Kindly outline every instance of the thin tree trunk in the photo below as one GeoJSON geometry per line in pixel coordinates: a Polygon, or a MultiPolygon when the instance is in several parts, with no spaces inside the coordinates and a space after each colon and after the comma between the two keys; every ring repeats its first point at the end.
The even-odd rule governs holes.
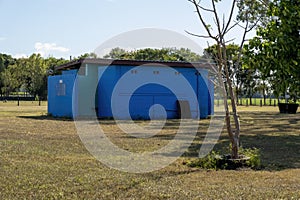
{"type": "MultiPolygon", "coordinates": [[[[227,129],[231,143],[231,156],[234,160],[235,159],[239,158],[239,152],[238,154],[239,148],[240,127],[240,124],[237,112],[235,97],[232,86],[232,82],[230,78],[227,62],[226,47],[225,43],[221,44],[223,48],[223,53],[219,44],[218,46],[218,50],[221,60],[221,66],[223,66],[225,71],[225,76],[227,84],[227,89],[229,93],[230,96],[233,115],[235,127],[235,128],[234,132],[231,125],[229,107],[227,101],[227,93],[225,92],[224,99],[225,99],[224,103],[226,115],[226,121],[227,129]]],[[[224,92],[225,90],[226,92],[225,88],[224,86],[224,92]]],[[[222,37],[221,40],[222,42],[222,37]]]]}
{"type": "Polygon", "coordinates": [[[233,137],[231,142],[232,144],[232,155],[231,155],[233,159],[237,159],[239,156],[238,152],[239,148],[240,127],[240,124],[237,112],[236,104],[235,100],[235,96],[233,91],[231,79],[230,80],[228,69],[226,65],[225,67],[226,77],[228,85],[228,91],[230,95],[232,109],[235,126],[235,130],[233,134],[232,132],[233,137]]]}

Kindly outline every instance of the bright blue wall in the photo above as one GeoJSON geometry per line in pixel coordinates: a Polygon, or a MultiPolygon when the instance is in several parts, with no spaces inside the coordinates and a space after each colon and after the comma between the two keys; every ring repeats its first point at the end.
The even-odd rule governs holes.
{"type": "MultiPolygon", "coordinates": [[[[192,88],[199,101],[199,106],[184,89],[186,89],[176,81],[176,74],[172,73],[164,67],[154,66],[146,66],[143,68],[143,72],[139,72],[131,74],[129,72],[135,67],[131,66],[110,66],[108,67],[99,67],[98,74],[99,74],[98,93],[98,116],[101,118],[105,118],[114,116],[115,118],[124,119],[130,118],[135,119],[149,119],[151,116],[155,118],[160,118],[164,116],[164,111],[157,107],[150,108],[155,104],[159,104],[165,108],[167,116],[167,118],[178,118],[176,100],[189,100],[192,116],[194,118],[198,118],[200,113],[200,118],[206,118],[209,114],[209,96],[207,84],[208,73],[207,70],[200,70],[202,74],[197,76],[196,69],[190,68],[175,68],[184,77],[192,88]],[[168,79],[169,83],[178,88],[177,93],[178,99],[173,92],[166,87],[156,84],[147,84],[142,86],[133,92],[129,90],[132,86],[130,82],[130,76],[135,76],[140,77],[141,80],[146,79],[150,76],[155,76],[152,71],[160,71],[157,76],[161,76],[165,79],[168,79]],[[115,105],[111,104],[113,90],[115,89],[117,82],[128,72],[129,75],[128,82],[118,86],[120,90],[116,99],[115,105]],[[112,106],[117,106],[117,113],[112,114],[112,106]],[[128,105],[126,101],[129,97],[131,97],[128,105]],[[126,111],[129,108],[130,117],[126,111]],[[146,75],[144,74],[150,72],[146,75]]],[[[154,83],[155,81],[155,77],[153,77],[154,83]]]]}
{"type": "Polygon", "coordinates": [[[62,75],[53,76],[49,76],[48,79],[48,113],[54,115],[52,116],[61,117],[73,117],[72,112],[72,95],[74,83],[76,76],[76,70],[72,70],[64,72],[63,71],[62,75]],[[59,91],[60,84],[64,84],[65,86],[65,95],[58,95],[59,91]]]}
{"type": "Polygon", "coordinates": [[[130,114],[133,119],[151,119],[149,118],[158,119],[164,119],[167,117],[168,119],[173,118],[177,118],[177,106],[176,102],[177,98],[173,92],[167,88],[161,85],[156,84],[148,84],[141,87],[136,90],[131,97],[129,105],[130,114]],[[159,105],[163,106],[167,113],[158,107],[151,107],[156,104],[160,104],[159,105]]]}
{"type": "Polygon", "coordinates": [[[48,77],[48,112],[54,116],[63,117],[87,116],[97,108],[99,118],[109,118],[113,116],[120,119],[126,119],[130,118],[135,119],[164,118],[165,113],[168,119],[177,118],[178,116],[177,100],[188,100],[190,104],[191,112],[193,118],[206,118],[214,112],[213,107],[213,85],[211,81],[208,81],[208,71],[203,69],[197,70],[193,68],[175,68],[176,74],[164,67],[156,66],[144,66],[141,72],[131,73],[135,66],[109,66],[109,67],[93,65],[88,65],[87,69],[90,69],[89,76],[83,76],[77,75],[77,70],[62,71],[62,75],[48,77]],[[192,101],[192,96],[186,90],[187,90],[182,84],[178,83],[179,77],[186,79],[199,101],[192,101]],[[129,91],[132,85],[132,80],[142,80],[145,79],[153,80],[153,83],[145,84],[133,91],[129,91]],[[57,96],[57,91],[56,87],[61,79],[66,86],[66,94],[63,96],[57,96]],[[127,72],[128,78],[123,84],[119,85],[119,90],[115,92],[115,101],[112,101],[112,95],[117,84],[127,72]],[[156,80],[163,80],[176,89],[177,98],[169,87],[156,84],[156,80]],[[91,96],[91,85],[97,87],[91,96]],[[114,116],[112,112],[112,107],[117,108],[114,116]],[[73,86],[75,87],[72,101],[73,86]],[[159,71],[159,74],[154,74],[154,71],[159,71]],[[72,113],[72,103],[74,107],[74,111],[72,113]],[[126,111],[129,107],[129,116],[126,111]],[[160,106],[152,106],[159,103],[160,106]],[[80,86],[77,85],[79,79],[80,86]],[[211,91],[212,95],[208,95],[211,91]],[[160,109],[163,105],[164,109],[160,109]],[[129,99],[128,103],[125,102],[129,99]]]}

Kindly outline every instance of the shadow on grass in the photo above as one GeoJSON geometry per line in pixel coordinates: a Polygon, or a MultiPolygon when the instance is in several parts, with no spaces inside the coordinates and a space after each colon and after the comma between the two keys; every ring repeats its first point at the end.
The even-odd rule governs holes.
{"type": "Polygon", "coordinates": [[[16,117],[25,119],[40,120],[48,120],[63,121],[74,121],[73,119],[65,117],[56,117],[45,115],[41,115],[37,116],[18,116],[16,117]]]}
{"type": "MultiPolygon", "coordinates": [[[[262,164],[266,169],[275,170],[282,170],[287,169],[300,168],[300,113],[294,114],[281,114],[277,112],[259,112],[244,111],[239,112],[241,121],[241,143],[243,148],[256,148],[260,150],[262,164]]],[[[198,157],[198,154],[201,147],[201,144],[205,136],[205,130],[207,129],[208,125],[204,123],[200,127],[197,136],[182,157],[189,158],[194,158],[198,157]]],[[[222,153],[229,153],[229,140],[226,131],[224,131],[214,148],[215,151],[219,151],[222,153]]],[[[19,118],[39,120],[73,121],[72,119],[64,118],[57,118],[45,115],[39,116],[18,116],[19,118]]],[[[175,134],[170,133],[164,134],[158,134],[153,137],[154,139],[171,141],[174,138],[175,134]]],[[[179,124],[179,120],[168,120],[164,128],[172,130],[178,128],[179,124]]],[[[102,125],[116,125],[115,120],[100,120],[98,123],[102,125]]],[[[135,139],[135,137],[129,136],[120,136],[127,140],[135,139]]],[[[147,121],[136,121],[137,124],[142,123],[147,123],[147,121]]],[[[171,154],[164,156],[172,156],[171,154]]]]}
{"type": "MultiPolygon", "coordinates": [[[[244,148],[256,148],[260,150],[261,160],[262,164],[266,169],[275,170],[282,170],[287,169],[300,168],[300,113],[294,114],[280,114],[276,112],[240,112],[241,124],[241,146],[244,148]]],[[[218,144],[215,145],[214,150],[223,153],[229,153],[229,140],[226,132],[224,132],[220,138],[218,144]]],[[[194,140],[194,142],[183,156],[186,157],[197,157],[201,146],[201,141],[198,134],[198,140],[194,140]]]]}

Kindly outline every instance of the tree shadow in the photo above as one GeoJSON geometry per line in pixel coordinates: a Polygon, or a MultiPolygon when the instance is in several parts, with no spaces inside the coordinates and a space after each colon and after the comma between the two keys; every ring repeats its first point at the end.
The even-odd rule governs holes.
{"type": "MultiPolygon", "coordinates": [[[[259,149],[263,168],[271,170],[279,170],[300,168],[300,113],[296,114],[282,114],[274,112],[240,112],[241,118],[241,146],[244,148],[255,148],[259,149]]],[[[214,148],[214,150],[223,153],[230,153],[229,148],[229,139],[226,132],[224,131],[214,148]]],[[[194,141],[183,156],[183,157],[194,158],[198,157],[199,151],[203,142],[198,138],[199,139],[194,141]]]]}
{"type": "Polygon", "coordinates": [[[37,116],[18,116],[16,117],[25,119],[40,120],[47,120],[62,121],[75,121],[71,118],[63,117],[56,117],[45,115],[41,115],[37,116]]]}
{"type": "MultiPolygon", "coordinates": [[[[268,170],[279,170],[300,168],[300,113],[294,114],[281,114],[277,112],[251,112],[243,111],[240,112],[241,126],[241,144],[243,148],[256,148],[260,150],[262,165],[268,170]]],[[[181,149],[186,152],[181,156],[184,158],[197,158],[208,127],[208,121],[200,125],[196,136],[192,143],[181,149]]],[[[221,153],[228,154],[229,152],[229,140],[224,126],[223,132],[213,150],[221,153]]],[[[74,119],[66,118],[57,118],[45,115],[39,116],[18,116],[19,118],[39,120],[71,121],[74,119]]],[[[170,141],[173,140],[176,133],[161,133],[154,136],[153,139],[170,141]]],[[[168,120],[163,129],[175,130],[180,126],[180,122],[177,120],[168,120]]],[[[105,125],[116,125],[115,120],[98,120],[97,123],[105,125]]],[[[135,139],[135,137],[129,136],[120,136],[126,139],[135,139]]],[[[136,121],[136,123],[148,123],[144,120],[136,121]]],[[[163,156],[171,156],[177,153],[173,152],[168,155],[163,156]]],[[[125,120],[123,123],[127,123],[125,120]]]]}

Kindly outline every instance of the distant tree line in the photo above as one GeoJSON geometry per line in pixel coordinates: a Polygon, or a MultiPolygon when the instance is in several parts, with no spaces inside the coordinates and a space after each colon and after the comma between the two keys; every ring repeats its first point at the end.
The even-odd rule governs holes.
{"type": "Polygon", "coordinates": [[[166,48],[158,49],[148,48],[130,51],[127,51],[123,49],[117,47],[117,48],[112,49],[108,54],[104,56],[104,58],[119,59],[139,60],[162,61],[178,61],[197,62],[204,58],[203,57],[197,53],[193,52],[189,49],[183,48],[178,49],[176,48],[166,48]]]}
{"type": "MultiPolygon", "coordinates": [[[[37,54],[33,54],[27,58],[14,58],[10,55],[0,54],[0,97],[7,96],[15,92],[25,91],[29,94],[40,99],[47,99],[47,76],[55,74],[55,67],[71,61],[63,58],[58,58],[52,57],[44,58],[37,54]]],[[[273,96],[273,90],[270,83],[272,79],[261,72],[263,67],[249,61],[249,53],[246,49],[242,56],[248,59],[247,62],[238,62],[238,58],[239,46],[235,44],[229,44],[225,46],[228,56],[228,62],[229,70],[237,100],[242,97],[250,98],[250,106],[253,97],[264,97],[264,104],[266,104],[266,98],[273,96]]],[[[136,50],[126,50],[118,47],[111,50],[108,54],[103,56],[103,58],[112,59],[119,59],[163,61],[175,61],[196,62],[208,60],[217,63],[216,56],[217,52],[217,48],[216,44],[204,49],[203,55],[197,54],[189,49],[181,48],[168,48],[156,49],[148,48],[136,50]]],[[[86,53],[72,59],[75,60],[89,58],[99,58],[95,53],[86,53]]]]}
{"type": "Polygon", "coordinates": [[[0,54],[0,96],[9,96],[11,93],[16,92],[25,91],[36,98],[37,97],[40,99],[46,99],[47,95],[47,76],[54,72],[54,67],[61,64],[68,62],[68,61],[62,58],[58,59],[53,57],[45,58],[38,54],[33,54],[27,58],[20,58],[16,59],[9,55],[4,54],[0,54]]]}

